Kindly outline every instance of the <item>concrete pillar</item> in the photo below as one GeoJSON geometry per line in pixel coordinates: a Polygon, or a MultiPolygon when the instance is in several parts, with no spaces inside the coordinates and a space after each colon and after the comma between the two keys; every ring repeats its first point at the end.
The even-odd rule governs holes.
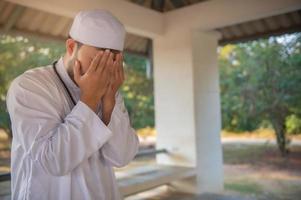
{"type": "Polygon", "coordinates": [[[203,33],[195,30],[192,35],[193,41],[192,45],[193,53],[193,67],[194,71],[193,75],[194,83],[195,119],[196,130],[197,168],[197,179],[201,192],[216,192],[223,189],[223,168],[222,149],[220,133],[221,133],[221,113],[220,102],[219,79],[219,74],[217,58],[218,39],[219,35],[216,33],[203,33]]]}
{"type": "Polygon", "coordinates": [[[220,138],[221,122],[219,90],[219,79],[217,61],[217,46],[218,36],[214,33],[207,33],[196,31],[172,31],[163,36],[154,40],[154,76],[155,92],[156,128],[158,133],[157,140],[157,149],[165,148],[171,153],[157,155],[157,160],[158,164],[166,164],[170,165],[195,167],[197,170],[197,176],[192,186],[196,187],[191,190],[191,187],[186,189],[197,193],[208,192],[220,192],[223,188],[223,173],[222,150],[220,138]]]}

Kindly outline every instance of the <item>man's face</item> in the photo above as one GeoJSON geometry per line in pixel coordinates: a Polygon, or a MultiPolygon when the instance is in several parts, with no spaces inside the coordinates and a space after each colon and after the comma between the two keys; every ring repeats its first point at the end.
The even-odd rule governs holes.
{"type": "MultiPolygon", "coordinates": [[[[87,71],[93,59],[99,51],[103,51],[106,49],[102,49],[86,45],[81,45],[78,51],[77,61],[78,60],[80,62],[83,75],[87,71]]],[[[114,58],[121,51],[115,50],[110,50],[113,54],[114,52],[114,58]]]]}

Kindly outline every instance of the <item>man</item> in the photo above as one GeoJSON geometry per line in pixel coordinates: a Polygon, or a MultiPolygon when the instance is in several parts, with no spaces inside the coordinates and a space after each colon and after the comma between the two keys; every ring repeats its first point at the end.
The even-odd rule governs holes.
{"type": "Polygon", "coordinates": [[[125,35],[125,30],[122,24],[108,12],[103,10],[94,10],[90,11],[81,11],[74,19],[70,32],[70,38],[66,40],[66,54],[52,65],[29,70],[15,79],[11,85],[7,97],[7,105],[11,120],[13,133],[11,170],[12,176],[12,199],[20,199],[41,200],[45,199],[58,200],[90,200],[94,199],[112,200],[121,199],[114,173],[112,168],[125,166],[132,160],[137,152],[139,141],[131,125],[122,97],[118,91],[124,80],[124,74],[122,65],[123,61],[122,53],[125,35]]]}

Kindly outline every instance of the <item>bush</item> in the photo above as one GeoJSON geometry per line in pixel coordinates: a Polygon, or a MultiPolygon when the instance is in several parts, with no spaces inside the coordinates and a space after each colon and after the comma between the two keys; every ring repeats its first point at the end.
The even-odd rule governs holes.
{"type": "Polygon", "coordinates": [[[301,134],[301,118],[299,118],[295,115],[289,115],[291,116],[287,117],[286,122],[287,132],[288,134],[292,134],[296,135],[297,134],[301,134]]]}

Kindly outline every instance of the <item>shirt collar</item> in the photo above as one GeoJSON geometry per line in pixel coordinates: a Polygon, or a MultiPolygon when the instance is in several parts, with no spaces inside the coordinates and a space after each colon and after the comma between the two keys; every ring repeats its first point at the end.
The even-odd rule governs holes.
{"type": "Polygon", "coordinates": [[[56,65],[57,70],[62,79],[68,88],[69,88],[76,91],[80,91],[80,89],[73,81],[68,74],[67,71],[66,66],[65,68],[62,56],[58,61],[56,65]]]}

